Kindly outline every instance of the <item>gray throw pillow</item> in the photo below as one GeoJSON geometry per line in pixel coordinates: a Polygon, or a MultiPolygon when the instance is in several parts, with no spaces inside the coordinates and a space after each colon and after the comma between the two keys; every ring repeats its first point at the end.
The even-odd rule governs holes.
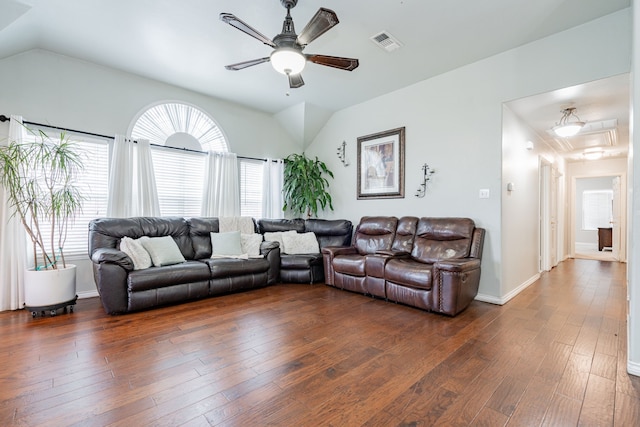
{"type": "Polygon", "coordinates": [[[241,246],[241,235],[240,231],[229,231],[231,232],[216,233],[214,232],[210,233],[212,249],[212,256],[233,256],[242,255],[243,253],[241,246]]]}

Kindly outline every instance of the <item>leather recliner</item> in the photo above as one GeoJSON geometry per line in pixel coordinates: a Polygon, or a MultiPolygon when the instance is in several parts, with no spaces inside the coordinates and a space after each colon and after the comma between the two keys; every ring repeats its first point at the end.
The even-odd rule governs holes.
{"type": "Polygon", "coordinates": [[[347,248],[324,247],[323,252],[327,285],[374,296],[443,314],[454,315],[465,309],[476,296],[479,284],[481,259],[485,230],[475,227],[474,221],[468,218],[363,217],[356,228],[352,246],[347,248]]]}

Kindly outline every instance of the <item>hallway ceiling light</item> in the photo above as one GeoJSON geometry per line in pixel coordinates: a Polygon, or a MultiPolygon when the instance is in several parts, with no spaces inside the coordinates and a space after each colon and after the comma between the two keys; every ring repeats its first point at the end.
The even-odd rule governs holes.
{"type": "Polygon", "coordinates": [[[583,157],[588,160],[597,160],[603,157],[604,153],[605,152],[601,149],[596,148],[594,149],[589,149],[584,151],[583,153],[583,157]]]}
{"type": "Polygon", "coordinates": [[[585,122],[581,121],[575,113],[576,108],[570,107],[562,110],[563,115],[559,122],[552,128],[555,134],[560,137],[570,137],[576,135],[582,128],[585,124],[585,122]]]}

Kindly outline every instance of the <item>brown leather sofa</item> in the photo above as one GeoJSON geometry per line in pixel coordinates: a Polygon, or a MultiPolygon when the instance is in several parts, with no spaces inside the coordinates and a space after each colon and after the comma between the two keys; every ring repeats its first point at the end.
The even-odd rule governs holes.
{"type": "Polygon", "coordinates": [[[210,233],[220,231],[218,218],[139,217],[135,218],[104,218],[93,220],[89,226],[89,254],[93,264],[93,272],[104,310],[110,314],[125,313],[163,305],[261,287],[276,283],[280,266],[279,245],[273,242],[262,242],[260,249],[263,258],[238,259],[232,258],[210,258],[212,250],[210,233]],[[132,259],[120,250],[120,241],[124,236],[132,238],[172,236],[186,261],[177,264],[134,270],[132,259]]]}
{"type": "Polygon", "coordinates": [[[342,289],[378,297],[431,311],[454,316],[466,308],[476,296],[479,287],[481,259],[485,233],[484,229],[475,227],[474,221],[468,218],[377,217],[363,217],[356,228],[352,246],[347,248],[326,247],[322,250],[327,284],[342,289]]]}
{"type": "MultiPolygon", "coordinates": [[[[255,221],[259,233],[279,232],[293,230],[299,233],[313,232],[317,239],[320,251],[324,246],[350,246],[353,232],[353,226],[350,220],[301,219],[260,219],[255,221]]],[[[314,283],[324,281],[324,275],[323,256],[321,252],[305,254],[289,254],[280,249],[280,281],[286,283],[314,283]]]]}

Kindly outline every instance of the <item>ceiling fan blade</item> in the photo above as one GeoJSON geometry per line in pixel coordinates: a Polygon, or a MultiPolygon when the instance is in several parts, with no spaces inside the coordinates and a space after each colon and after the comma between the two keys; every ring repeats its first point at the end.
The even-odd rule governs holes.
{"type": "Polygon", "coordinates": [[[242,62],[225,66],[226,70],[235,70],[235,71],[239,70],[270,61],[270,57],[263,57],[265,58],[256,59],[242,62]]]}
{"type": "Polygon", "coordinates": [[[358,67],[359,63],[358,59],[340,57],[321,55],[305,55],[308,60],[314,63],[327,66],[344,70],[351,71],[358,67]]]}
{"type": "Polygon", "coordinates": [[[297,38],[297,43],[304,47],[333,27],[339,23],[338,17],[334,11],[324,8],[320,8],[308,23],[297,38]]]}
{"type": "Polygon", "coordinates": [[[234,15],[229,13],[221,13],[219,18],[223,21],[260,41],[266,45],[275,48],[276,46],[272,40],[265,36],[243,21],[238,18],[234,15]]]}
{"type": "Polygon", "coordinates": [[[290,74],[288,75],[290,88],[298,88],[304,85],[304,81],[300,72],[297,74],[290,74]]]}

